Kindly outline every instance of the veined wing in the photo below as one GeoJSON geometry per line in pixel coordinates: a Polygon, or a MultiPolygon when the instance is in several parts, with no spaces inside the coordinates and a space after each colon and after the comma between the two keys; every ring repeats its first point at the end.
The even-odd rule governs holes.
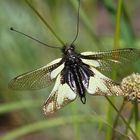
{"type": "Polygon", "coordinates": [[[9,88],[13,89],[22,90],[39,89],[46,87],[52,80],[52,79],[56,78],[56,77],[61,71],[64,67],[64,64],[62,64],[61,59],[60,57],[59,59],[57,59],[51,62],[45,66],[40,68],[23,74],[18,76],[12,80],[11,81],[9,84],[9,88]]]}
{"type": "Polygon", "coordinates": [[[92,95],[107,96],[122,96],[123,94],[122,89],[121,91],[120,85],[109,78],[105,76],[93,67],[90,68],[94,74],[94,76],[90,76],[89,80],[89,84],[87,88],[87,92],[92,95]]]}
{"type": "Polygon", "coordinates": [[[125,49],[118,49],[109,51],[99,52],[85,52],[81,53],[81,57],[83,62],[87,64],[97,68],[98,69],[103,71],[106,70],[110,70],[113,66],[115,64],[120,64],[118,65],[127,64],[136,60],[140,58],[140,50],[132,48],[127,48],[125,49]]]}
{"type": "Polygon", "coordinates": [[[60,74],[59,74],[56,80],[55,85],[50,95],[45,102],[43,106],[43,110],[46,115],[48,115],[55,112],[63,107],[74,100],[75,100],[77,95],[74,92],[67,83],[61,84],[61,78],[60,74]]]}

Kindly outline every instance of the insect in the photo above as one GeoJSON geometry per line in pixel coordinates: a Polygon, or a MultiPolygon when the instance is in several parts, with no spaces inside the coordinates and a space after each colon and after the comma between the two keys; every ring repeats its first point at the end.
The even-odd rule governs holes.
{"type": "MultiPolygon", "coordinates": [[[[49,83],[56,79],[55,84],[49,96],[43,105],[43,109],[46,115],[53,113],[76,99],[77,95],[83,104],[87,103],[86,102],[86,92],[92,95],[115,95],[119,94],[118,83],[115,82],[101,73],[103,71],[107,71],[111,68],[113,64],[123,64],[129,61],[133,61],[134,57],[136,58],[140,57],[140,51],[134,48],[118,49],[109,51],[99,52],[88,52],[78,53],[75,51],[75,47],[74,42],[78,35],[78,25],[77,28],[77,33],[75,38],[70,45],[64,45],[61,50],[62,52],[62,58],[59,58],[51,62],[45,66],[35,70],[20,75],[15,78],[8,84],[11,89],[28,90],[39,89],[47,87],[49,83]]],[[[39,41],[12,28],[11,30],[18,32],[34,40],[39,41]]],[[[49,47],[52,47],[43,43],[41,43],[49,47]]],[[[78,15],[78,22],[79,20],[79,14],[78,15]]],[[[79,13],[79,9],[78,12],[79,13]]]]}

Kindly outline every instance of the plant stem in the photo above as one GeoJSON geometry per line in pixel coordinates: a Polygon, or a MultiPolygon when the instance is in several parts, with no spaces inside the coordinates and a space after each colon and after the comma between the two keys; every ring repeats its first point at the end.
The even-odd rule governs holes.
{"type": "Polygon", "coordinates": [[[119,118],[120,115],[126,103],[124,99],[123,102],[119,110],[119,112],[116,117],[114,122],[113,125],[112,133],[110,134],[112,134],[111,139],[112,140],[114,140],[115,136],[115,132],[114,129],[116,128],[119,118]]]}
{"type": "MultiPolygon", "coordinates": [[[[119,44],[120,34],[120,30],[121,16],[122,2],[122,0],[118,0],[117,8],[116,15],[116,25],[115,30],[116,28],[114,36],[114,49],[115,49],[119,48],[119,44]]],[[[117,124],[118,121],[117,121],[119,117],[121,112],[119,111],[117,115],[116,120],[114,123],[113,128],[115,128],[117,124]]],[[[116,71],[113,69],[115,69],[115,65],[114,67],[113,65],[112,76],[115,80],[116,75],[116,71]]],[[[115,134],[114,130],[109,130],[112,131],[112,137],[111,135],[110,139],[114,139],[113,138],[115,134]]],[[[110,102],[110,100],[113,105],[114,106],[115,106],[111,100],[107,97],[106,97],[109,102],[110,102]]]]}
{"type": "Polygon", "coordinates": [[[123,121],[125,124],[129,129],[136,139],[136,140],[140,140],[139,139],[134,131],[130,126],[123,116],[122,117],[121,113],[119,114],[119,111],[116,107],[107,96],[105,96],[106,98],[115,110],[119,115],[120,117],[123,121]]]}
{"type": "MultiPolygon", "coordinates": [[[[111,123],[112,125],[113,121],[112,114],[113,114],[113,110],[111,106],[110,107],[110,102],[108,105],[107,117],[107,121],[111,123]]],[[[105,140],[110,140],[111,139],[111,135],[110,135],[112,131],[112,128],[108,127],[106,131],[106,135],[105,140]]],[[[111,98],[112,102],[114,102],[114,100],[115,99],[111,98]]]]}
{"type": "Polygon", "coordinates": [[[114,36],[114,49],[119,48],[119,44],[120,34],[120,27],[121,23],[120,25],[121,21],[121,14],[122,4],[122,0],[118,0],[117,10],[116,21],[116,28],[114,36]]]}
{"type": "Polygon", "coordinates": [[[134,110],[135,114],[135,131],[138,136],[139,132],[139,129],[138,125],[139,121],[139,116],[138,118],[139,114],[138,107],[138,103],[136,101],[134,104],[134,108],[135,112],[134,110]]]}
{"type": "MultiPolygon", "coordinates": [[[[132,108],[127,122],[130,124],[133,118],[134,110],[132,108]]],[[[126,125],[125,134],[128,134],[128,127],[126,125]]]]}

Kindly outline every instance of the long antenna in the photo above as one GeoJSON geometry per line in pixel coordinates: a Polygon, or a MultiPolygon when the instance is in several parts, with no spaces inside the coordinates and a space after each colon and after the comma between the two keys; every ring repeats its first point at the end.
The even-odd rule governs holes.
{"type": "Polygon", "coordinates": [[[76,40],[78,36],[79,32],[79,23],[80,11],[80,2],[82,1],[78,0],[78,9],[77,20],[76,33],[75,37],[71,44],[73,44],[76,40]]]}
{"type": "Polygon", "coordinates": [[[66,45],[65,44],[62,40],[51,27],[48,23],[41,15],[30,3],[28,0],[25,0],[25,1],[28,5],[35,13],[40,19],[48,28],[56,38],[62,45],[66,45]]]}
{"type": "Polygon", "coordinates": [[[29,38],[41,44],[50,48],[53,48],[62,49],[59,47],[52,46],[42,42],[39,40],[31,36],[17,30],[12,27],[10,29],[11,31],[15,31],[16,32],[29,38]]]}

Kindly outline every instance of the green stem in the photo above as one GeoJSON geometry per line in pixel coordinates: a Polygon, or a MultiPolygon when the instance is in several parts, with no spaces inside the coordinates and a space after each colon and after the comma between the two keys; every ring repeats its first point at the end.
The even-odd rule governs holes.
{"type": "MultiPolygon", "coordinates": [[[[129,125],[131,123],[133,118],[134,110],[132,109],[129,116],[127,123],[128,122],[129,125]]],[[[128,131],[129,129],[126,125],[125,134],[128,134],[128,131]]]]}
{"type": "Polygon", "coordinates": [[[108,100],[111,105],[119,115],[121,119],[122,119],[125,124],[127,127],[128,129],[129,127],[129,129],[136,139],[136,140],[140,140],[139,139],[134,131],[130,126],[123,116],[122,117],[121,113],[119,114],[119,111],[116,107],[107,96],[105,96],[107,100],[108,100]]]}
{"type": "Polygon", "coordinates": [[[134,110],[135,114],[135,131],[138,136],[139,134],[139,126],[138,125],[139,119],[138,115],[139,117],[138,104],[139,103],[135,102],[134,107],[135,112],[134,110]]]}
{"type": "Polygon", "coordinates": [[[48,23],[40,14],[28,1],[29,0],[25,0],[28,5],[36,14],[41,20],[48,28],[56,38],[64,47],[65,44],[62,40],[51,27],[48,23]]]}
{"type": "Polygon", "coordinates": [[[115,50],[117,48],[119,48],[119,44],[120,34],[120,27],[121,23],[120,25],[121,21],[121,14],[122,4],[122,0],[118,0],[117,10],[116,21],[116,28],[114,36],[114,46],[115,50]]]}
{"type": "MultiPolygon", "coordinates": [[[[110,105],[109,103],[108,105],[107,117],[107,121],[111,123],[112,125],[113,121],[112,114],[113,114],[113,110],[111,106],[110,105]]],[[[111,139],[111,135],[110,135],[112,131],[112,128],[108,127],[106,131],[106,133],[105,140],[110,140],[111,139]]],[[[114,99],[112,97],[112,102],[114,102],[114,99]]]]}
{"type": "MultiPolygon", "coordinates": [[[[117,9],[116,14],[117,12],[116,19],[116,28],[114,36],[114,49],[115,49],[119,48],[119,44],[120,34],[120,30],[121,16],[122,2],[122,0],[118,0],[117,9]]],[[[114,131],[109,129],[107,132],[107,135],[105,135],[109,137],[109,139],[110,139],[114,137],[114,132],[113,134],[114,131]],[[110,134],[112,131],[112,137],[110,134]]],[[[112,78],[115,79],[116,77],[116,75],[115,66],[113,66],[112,74],[112,78]]],[[[107,97],[106,97],[109,102],[112,103],[113,106],[115,106],[111,100],[107,97]]],[[[119,118],[120,114],[119,110],[118,112],[118,115],[117,120],[119,118]]],[[[111,109],[108,111],[111,112],[111,109]]],[[[114,125],[116,125],[115,123],[114,125]]],[[[113,121],[112,122],[113,124],[113,121]]]]}
{"type": "Polygon", "coordinates": [[[120,115],[126,103],[124,99],[123,102],[119,110],[119,112],[116,117],[114,122],[113,125],[112,133],[110,134],[112,134],[111,139],[112,140],[116,139],[115,138],[115,133],[114,129],[115,129],[119,120],[120,115]]]}

